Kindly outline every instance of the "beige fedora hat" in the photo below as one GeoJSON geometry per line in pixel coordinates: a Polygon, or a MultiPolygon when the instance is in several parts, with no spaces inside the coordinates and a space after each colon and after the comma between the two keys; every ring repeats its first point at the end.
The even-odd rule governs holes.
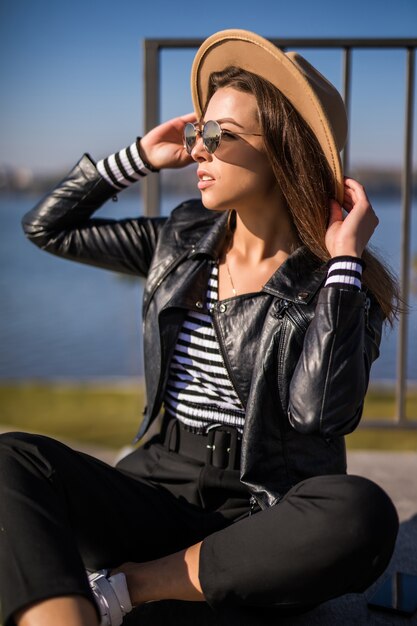
{"type": "Polygon", "coordinates": [[[319,142],[336,180],[335,197],[341,202],[343,198],[343,174],[340,153],[344,146],[347,134],[347,118],[344,103],[337,89],[306,60],[296,52],[283,52],[266,39],[249,31],[237,29],[219,31],[206,39],[197,52],[193,62],[191,74],[191,92],[196,115],[200,118],[207,99],[209,79],[210,74],[232,65],[252,72],[268,80],[286,96],[313,131],[319,142]]]}

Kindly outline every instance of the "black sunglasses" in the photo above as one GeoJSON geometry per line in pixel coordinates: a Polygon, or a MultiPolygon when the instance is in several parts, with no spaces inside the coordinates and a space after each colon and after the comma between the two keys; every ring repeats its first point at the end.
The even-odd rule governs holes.
{"type": "Polygon", "coordinates": [[[214,153],[220,145],[222,136],[224,133],[228,133],[232,135],[246,135],[263,136],[259,133],[249,133],[224,131],[218,122],[213,120],[209,120],[199,127],[191,123],[185,124],[183,132],[183,144],[188,154],[190,155],[196,143],[198,135],[202,135],[201,136],[205,150],[210,154],[214,153]]]}

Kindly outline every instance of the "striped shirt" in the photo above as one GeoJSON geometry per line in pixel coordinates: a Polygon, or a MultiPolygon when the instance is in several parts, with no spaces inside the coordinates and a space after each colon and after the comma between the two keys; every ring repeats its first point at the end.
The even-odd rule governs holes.
{"type": "Polygon", "coordinates": [[[147,174],[151,171],[146,166],[140,157],[137,142],[134,142],[129,146],[97,162],[97,169],[103,178],[112,186],[117,190],[121,190],[128,187],[147,174]]]}
{"type": "Polygon", "coordinates": [[[171,417],[175,417],[196,432],[200,432],[213,423],[231,425],[242,431],[245,417],[244,409],[231,382],[221,354],[219,344],[212,321],[210,311],[218,299],[218,267],[215,263],[210,276],[207,293],[207,304],[208,312],[188,312],[178,337],[173,356],[171,361],[168,381],[164,399],[165,410],[171,417]]]}

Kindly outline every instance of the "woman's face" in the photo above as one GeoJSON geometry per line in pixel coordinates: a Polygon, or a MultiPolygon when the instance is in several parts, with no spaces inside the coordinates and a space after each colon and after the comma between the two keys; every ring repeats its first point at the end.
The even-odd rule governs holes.
{"type": "Polygon", "coordinates": [[[255,135],[261,133],[256,100],[253,95],[230,87],[225,87],[216,91],[210,100],[203,122],[214,120],[219,123],[223,131],[220,144],[214,154],[208,154],[199,135],[191,154],[198,165],[199,188],[202,195],[202,202],[206,208],[218,210],[249,208],[254,209],[271,200],[276,182],[264,148],[263,137],[255,135]],[[243,135],[233,133],[250,133],[243,135]]]}

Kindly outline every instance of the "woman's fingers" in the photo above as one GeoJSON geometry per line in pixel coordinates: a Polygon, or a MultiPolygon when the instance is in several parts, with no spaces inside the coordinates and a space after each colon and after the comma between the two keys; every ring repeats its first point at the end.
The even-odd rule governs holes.
{"type": "Polygon", "coordinates": [[[329,219],[329,228],[333,224],[343,219],[343,214],[341,206],[335,199],[331,199],[329,205],[330,212],[329,219]]]}
{"type": "Polygon", "coordinates": [[[198,121],[194,112],[192,112],[179,117],[185,123],[195,123],[198,121]]]}
{"type": "Polygon", "coordinates": [[[364,187],[359,182],[354,179],[350,178],[344,178],[344,200],[343,205],[346,210],[350,209],[359,204],[364,206],[366,205],[370,205],[369,200],[364,187]]]}
{"type": "Polygon", "coordinates": [[[326,245],[331,256],[346,255],[360,256],[378,224],[378,219],[370,203],[364,187],[354,179],[346,178],[345,182],[343,206],[347,213],[346,217],[343,218],[341,205],[332,199],[329,206],[330,210],[329,226],[326,235],[326,245]]]}
{"type": "Polygon", "coordinates": [[[184,166],[193,162],[183,146],[183,131],[184,125],[188,122],[195,122],[196,118],[194,113],[188,113],[174,118],[173,118],[157,126],[144,135],[141,141],[141,146],[150,163],[159,169],[166,168],[175,168],[184,166]]]}
{"type": "Polygon", "coordinates": [[[185,124],[190,122],[195,124],[196,118],[194,113],[189,113],[184,115],[173,118],[161,124],[154,129],[155,133],[161,137],[166,139],[171,140],[179,138],[182,140],[182,132],[185,124]]]}

